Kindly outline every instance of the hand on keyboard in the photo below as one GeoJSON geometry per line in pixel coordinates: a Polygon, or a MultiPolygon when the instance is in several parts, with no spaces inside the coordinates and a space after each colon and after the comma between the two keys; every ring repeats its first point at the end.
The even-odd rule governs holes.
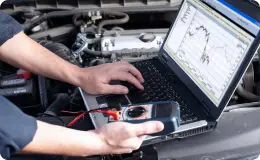
{"type": "Polygon", "coordinates": [[[79,86],[84,89],[87,93],[92,94],[127,94],[128,92],[128,88],[124,86],[120,85],[111,85],[110,82],[114,80],[125,81],[126,81],[136,86],[138,89],[143,90],[144,88],[142,84],[144,80],[140,72],[132,65],[126,62],[116,62],[118,63],[113,63],[100,65],[98,66],[81,69],[82,71],[80,78],[79,86]]]}

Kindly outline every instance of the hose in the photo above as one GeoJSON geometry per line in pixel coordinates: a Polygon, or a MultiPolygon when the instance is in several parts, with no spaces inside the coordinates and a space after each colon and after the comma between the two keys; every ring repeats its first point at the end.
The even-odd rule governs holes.
{"type": "Polygon", "coordinates": [[[46,88],[47,88],[46,85],[46,78],[42,76],[38,76],[38,82],[39,92],[41,107],[40,106],[41,110],[41,111],[45,111],[47,109],[48,105],[47,91],[46,88]]]}
{"type": "Polygon", "coordinates": [[[229,106],[224,109],[225,112],[228,112],[232,110],[242,108],[246,108],[259,107],[260,106],[260,102],[254,102],[250,103],[238,104],[229,106]]]}
{"type": "Polygon", "coordinates": [[[58,116],[61,110],[62,110],[68,107],[69,105],[69,98],[68,94],[64,93],[60,93],[54,96],[54,98],[55,100],[53,102],[47,109],[44,113],[49,114],[54,116],[58,116]]]}
{"type": "Polygon", "coordinates": [[[73,22],[75,26],[79,27],[80,26],[84,24],[85,23],[84,20],[77,20],[81,17],[85,18],[83,17],[85,17],[85,13],[80,13],[82,14],[75,14],[72,19],[73,22]]]}
{"type": "MultiPolygon", "coordinates": [[[[41,16],[33,20],[29,23],[24,24],[24,31],[26,32],[40,24],[45,21],[51,18],[56,18],[68,16],[72,16],[76,14],[82,14],[87,13],[90,11],[88,10],[68,10],[64,11],[56,11],[42,14],[41,16]]],[[[109,11],[103,11],[102,10],[103,14],[107,14],[117,16],[122,17],[124,18],[112,20],[105,20],[101,22],[100,23],[98,27],[98,33],[102,34],[101,33],[102,29],[105,25],[117,24],[121,24],[125,23],[129,21],[129,17],[127,14],[119,12],[109,11]]],[[[81,23],[80,21],[79,23],[81,23]]]]}
{"type": "Polygon", "coordinates": [[[67,61],[73,64],[81,67],[81,66],[75,58],[73,57],[70,49],[64,45],[60,43],[56,43],[51,41],[47,41],[43,40],[44,41],[40,41],[39,44],[40,44],[46,48],[50,51],[54,53],[58,56],[67,61]]]}
{"type": "Polygon", "coordinates": [[[260,101],[260,96],[258,96],[245,90],[241,84],[239,84],[236,91],[238,95],[239,95],[249,101],[254,102],[260,101]]]}
{"type": "Polygon", "coordinates": [[[103,64],[104,64],[108,61],[104,59],[95,59],[93,60],[89,63],[90,68],[92,66],[103,64]]]}
{"type": "Polygon", "coordinates": [[[115,25],[127,23],[129,20],[129,15],[121,12],[109,11],[103,11],[103,14],[108,15],[112,15],[120,17],[124,17],[123,18],[111,20],[104,20],[99,23],[97,31],[98,35],[101,35],[102,29],[104,26],[109,25],[115,25]]]}
{"type": "Polygon", "coordinates": [[[87,48],[83,48],[85,49],[83,51],[91,55],[96,56],[102,56],[102,52],[98,51],[94,51],[87,48]]]}
{"type": "Polygon", "coordinates": [[[117,27],[114,27],[110,30],[123,31],[125,30],[121,27],[115,26],[117,27]]]}
{"type": "Polygon", "coordinates": [[[51,18],[57,18],[61,17],[70,16],[80,13],[87,13],[90,11],[88,10],[68,10],[64,11],[57,11],[46,13],[45,13],[39,17],[31,21],[30,23],[24,24],[24,31],[26,32],[40,24],[45,21],[51,18]]]}
{"type": "Polygon", "coordinates": [[[74,25],[70,24],[68,25],[66,25],[53,28],[45,30],[46,31],[42,31],[29,35],[29,37],[35,40],[43,39],[47,39],[45,38],[47,37],[51,39],[56,39],[54,38],[59,37],[70,34],[71,33],[76,30],[76,27],[74,25]]]}

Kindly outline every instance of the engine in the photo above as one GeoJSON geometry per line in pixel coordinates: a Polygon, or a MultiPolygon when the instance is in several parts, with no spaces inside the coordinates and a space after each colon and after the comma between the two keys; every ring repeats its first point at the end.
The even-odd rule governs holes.
{"type": "MultiPolygon", "coordinates": [[[[176,13],[176,10],[149,13],[143,12],[132,12],[126,13],[114,11],[105,11],[74,10],[70,11],[28,11],[11,13],[15,18],[24,25],[26,34],[43,46],[70,63],[83,67],[87,67],[124,60],[128,62],[151,58],[160,55],[159,51],[166,36],[169,27],[176,13]]],[[[33,75],[26,78],[19,76],[17,67],[16,69],[4,63],[1,63],[2,68],[1,73],[0,90],[0,94],[5,96],[19,106],[26,112],[32,115],[36,115],[37,113],[46,111],[49,106],[63,103],[62,109],[67,108],[71,110],[84,110],[85,108],[77,87],[61,82],[49,79],[45,77],[33,75]],[[29,103],[24,104],[25,97],[29,103]]],[[[260,100],[260,65],[258,56],[257,54],[230,101],[229,105],[255,102],[260,100]]]]}

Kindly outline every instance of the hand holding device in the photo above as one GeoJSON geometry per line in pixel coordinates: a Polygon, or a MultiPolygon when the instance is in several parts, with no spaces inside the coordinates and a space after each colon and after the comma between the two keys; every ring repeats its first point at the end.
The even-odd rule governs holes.
{"type": "MultiPolygon", "coordinates": [[[[149,121],[159,121],[163,123],[164,124],[164,128],[161,132],[153,134],[149,134],[152,136],[157,136],[166,135],[171,133],[177,130],[177,129],[180,125],[180,113],[179,104],[173,101],[169,101],[165,102],[160,102],[145,104],[140,104],[132,105],[122,106],[122,110],[120,116],[119,121],[122,121],[134,124],[143,123],[149,121]]],[[[110,119],[110,121],[115,121],[112,119],[110,119]]]]}

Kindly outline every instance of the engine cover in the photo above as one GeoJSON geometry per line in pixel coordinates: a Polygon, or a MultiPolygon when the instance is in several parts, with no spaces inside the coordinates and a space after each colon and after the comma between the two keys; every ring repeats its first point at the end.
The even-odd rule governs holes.
{"type": "Polygon", "coordinates": [[[168,29],[151,29],[147,30],[134,30],[114,31],[116,30],[110,31],[106,31],[103,36],[101,40],[101,49],[103,54],[109,54],[114,53],[118,54],[123,53],[144,52],[158,52],[163,43],[163,41],[167,33],[168,29]]]}

